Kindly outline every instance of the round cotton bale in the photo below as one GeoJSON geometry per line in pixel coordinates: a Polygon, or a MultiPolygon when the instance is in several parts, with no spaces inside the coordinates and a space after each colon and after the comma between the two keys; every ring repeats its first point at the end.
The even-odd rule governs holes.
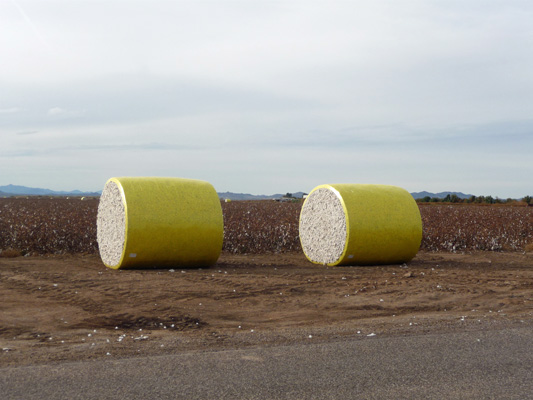
{"type": "Polygon", "coordinates": [[[223,220],[221,204],[216,191],[210,183],[192,179],[149,177],[121,177],[108,179],[100,198],[97,217],[97,240],[102,261],[107,266],[114,269],[175,266],[209,266],[216,262],[221,252],[223,240],[223,220]]]}
{"type": "Polygon", "coordinates": [[[422,238],[422,223],[419,209],[411,194],[402,188],[386,185],[354,184],[319,185],[309,194],[302,207],[299,225],[300,242],[307,258],[314,263],[328,265],[365,265],[392,264],[408,262],[417,254],[422,238]]]}

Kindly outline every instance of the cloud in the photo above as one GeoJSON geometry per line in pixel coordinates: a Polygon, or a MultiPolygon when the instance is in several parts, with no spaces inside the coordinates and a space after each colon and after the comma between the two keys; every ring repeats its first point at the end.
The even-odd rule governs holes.
{"type": "Polygon", "coordinates": [[[99,144],[95,145],[89,144],[78,145],[76,146],[60,147],[48,150],[50,153],[63,152],[65,151],[74,152],[80,151],[85,152],[104,151],[109,152],[129,152],[131,151],[148,153],[161,151],[165,152],[190,151],[203,151],[214,147],[207,144],[208,145],[183,145],[167,143],[149,142],[144,143],[104,144],[99,144]]]}
{"type": "Polygon", "coordinates": [[[20,135],[33,135],[38,133],[38,131],[20,131],[22,132],[18,132],[15,134],[20,135]]]}
{"type": "Polygon", "coordinates": [[[0,164],[0,177],[31,176],[41,170],[43,178],[77,183],[71,168],[74,163],[100,166],[83,170],[85,183],[115,172],[147,174],[206,176],[224,189],[264,193],[298,191],[303,181],[309,190],[316,180],[406,183],[419,190],[464,190],[476,184],[479,191],[503,196],[529,188],[531,172],[528,150],[533,146],[530,106],[533,102],[533,53],[524,50],[533,47],[533,3],[515,2],[483,4],[476,0],[457,2],[430,2],[418,0],[400,4],[390,1],[274,2],[270,1],[182,2],[130,2],[126,8],[123,1],[46,2],[27,0],[23,10],[13,7],[0,15],[0,36],[11,40],[0,42],[2,61],[0,65],[0,133],[3,139],[2,156],[10,155],[10,164],[0,164]],[[504,194],[491,190],[491,184],[504,182],[506,173],[515,187],[504,194]],[[45,37],[49,47],[38,42],[35,35],[45,37]]]}
{"type": "Polygon", "coordinates": [[[41,43],[43,45],[47,47],[48,47],[48,45],[43,36],[40,32],[36,25],[34,24],[28,15],[18,2],[14,1],[16,0],[11,0],[11,4],[17,9],[30,28],[41,43]]]}
{"type": "Polygon", "coordinates": [[[53,107],[48,110],[46,114],[49,117],[53,119],[59,120],[64,119],[69,119],[78,118],[84,116],[85,112],[86,111],[78,110],[69,110],[59,107],[53,107]]]}
{"type": "Polygon", "coordinates": [[[67,111],[59,107],[55,107],[48,110],[47,115],[52,116],[58,116],[66,114],[67,111]]]}
{"type": "Polygon", "coordinates": [[[13,114],[17,113],[21,111],[21,109],[17,107],[12,107],[8,108],[0,109],[0,114],[13,114]]]}

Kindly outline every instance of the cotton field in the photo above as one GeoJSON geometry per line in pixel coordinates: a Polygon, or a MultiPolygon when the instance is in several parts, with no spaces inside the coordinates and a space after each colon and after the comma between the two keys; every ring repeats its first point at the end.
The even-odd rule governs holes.
{"type": "Polygon", "coordinates": [[[442,205],[432,206],[420,206],[423,223],[423,236],[422,249],[434,251],[449,251],[453,252],[473,250],[504,251],[520,251],[533,246],[533,207],[478,206],[466,205],[462,206],[442,205]]]}
{"type": "MultiPolygon", "coordinates": [[[[0,256],[14,256],[34,254],[97,253],[96,222],[98,199],[82,201],[78,198],[6,198],[0,199],[0,256]]],[[[423,223],[423,237],[421,249],[431,251],[457,252],[477,250],[490,251],[533,251],[533,207],[457,205],[433,204],[420,206],[423,223]]],[[[301,248],[298,236],[298,226],[301,203],[297,202],[282,203],[271,201],[235,201],[222,204],[224,219],[224,234],[223,253],[244,254],[300,252],[301,248]]]]}
{"type": "Polygon", "coordinates": [[[83,201],[79,198],[6,198],[0,199],[0,248],[4,253],[16,255],[19,253],[23,255],[31,253],[42,254],[87,253],[97,253],[96,230],[96,220],[98,199],[83,201]]]}

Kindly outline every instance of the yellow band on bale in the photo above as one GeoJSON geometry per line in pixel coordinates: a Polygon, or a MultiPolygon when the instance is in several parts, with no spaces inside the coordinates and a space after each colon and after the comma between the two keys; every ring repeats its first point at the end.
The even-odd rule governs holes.
{"type": "Polygon", "coordinates": [[[356,184],[319,185],[310,192],[302,207],[299,226],[300,241],[306,257],[313,263],[329,265],[368,265],[401,263],[410,261],[418,252],[422,237],[422,223],[419,208],[410,193],[399,187],[384,185],[356,184]]]}
{"type": "Polygon", "coordinates": [[[223,219],[220,201],[216,192],[211,184],[203,181],[177,178],[143,177],[120,177],[108,179],[101,196],[97,218],[97,239],[102,260],[105,265],[114,269],[171,266],[207,266],[216,263],[221,251],[223,240],[223,219]]]}

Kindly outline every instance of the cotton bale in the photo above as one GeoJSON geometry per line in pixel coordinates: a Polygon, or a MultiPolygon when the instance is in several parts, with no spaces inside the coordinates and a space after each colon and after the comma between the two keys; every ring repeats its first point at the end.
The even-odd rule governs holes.
{"type": "Polygon", "coordinates": [[[389,264],[408,262],[417,254],[422,238],[422,222],[418,206],[409,192],[397,186],[361,184],[326,184],[315,187],[305,200],[300,214],[299,229],[300,241],[306,257],[313,263],[329,265],[366,265],[389,264]]]}
{"type": "Polygon", "coordinates": [[[106,183],[99,202],[97,217],[97,240],[102,261],[107,266],[114,269],[172,266],[209,266],[216,262],[221,252],[223,240],[223,220],[221,204],[216,191],[210,183],[198,180],[178,178],[146,177],[120,177],[109,179],[106,183]]]}

